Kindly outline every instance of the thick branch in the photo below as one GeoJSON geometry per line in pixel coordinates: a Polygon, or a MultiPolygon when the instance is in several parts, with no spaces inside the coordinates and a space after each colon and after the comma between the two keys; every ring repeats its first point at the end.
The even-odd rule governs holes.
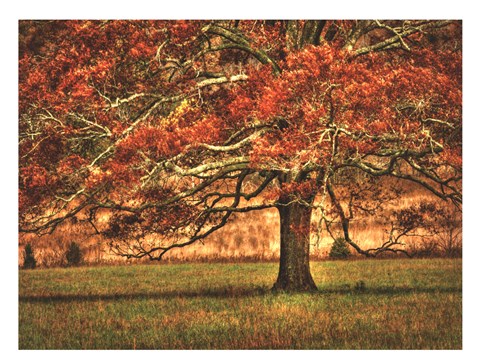
{"type": "MultiPolygon", "coordinates": [[[[378,43],[362,47],[356,50],[355,53],[357,56],[366,54],[373,51],[386,50],[396,48],[404,47],[405,41],[404,39],[411,35],[419,32],[423,32],[429,29],[436,28],[440,28],[448,25],[452,22],[447,20],[445,21],[437,21],[427,22],[420,25],[416,26],[411,25],[405,26],[400,30],[395,30],[395,35],[385,40],[378,43]]],[[[380,27],[386,27],[382,23],[380,27]]]]}
{"type": "Polygon", "coordinates": [[[257,49],[252,48],[249,42],[246,38],[235,33],[229,30],[216,25],[211,24],[201,30],[205,33],[215,34],[236,44],[238,48],[243,50],[251,54],[258,60],[263,64],[270,64],[273,68],[276,74],[280,74],[281,70],[277,63],[271,58],[267,55],[265,51],[257,49]]]}

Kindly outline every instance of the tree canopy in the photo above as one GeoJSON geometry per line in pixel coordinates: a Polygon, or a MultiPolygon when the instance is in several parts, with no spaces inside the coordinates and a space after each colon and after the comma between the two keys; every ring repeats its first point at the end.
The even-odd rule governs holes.
{"type": "MultiPolygon", "coordinates": [[[[352,21],[233,20],[229,21],[21,21],[19,35],[19,150],[20,154],[19,179],[20,231],[49,233],[67,218],[81,215],[95,226],[99,210],[111,210],[108,225],[98,230],[110,239],[113,250],[127,257],[159,259],[170,249],[191,244],[224,226],[235,213],[274,207],[280,209],[282,245],[309,234],[312,208],[319,208],[325,217],[334,214],[340,221],[346,241],[365,256],[375,252],[362,250],[347,232],[353,207],[365,208],[365,193],[381,201],[381,192],[368,191],[376,178],[389,177],[417,184],[445,201],[461,204],[462,136],[462,72],[461,21],[391,21],[370,20],[352,21]],[[350,208],[341,199],[340,183],[350,190],[368,190],[350,197],[350,208]]],[[[394,241],[381,247],[386,250],[394,247],[394,241]]]]}

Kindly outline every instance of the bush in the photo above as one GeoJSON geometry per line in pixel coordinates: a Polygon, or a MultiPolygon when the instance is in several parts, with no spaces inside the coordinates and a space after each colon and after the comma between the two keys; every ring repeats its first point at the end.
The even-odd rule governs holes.
{"type": "Polygon", "coordinates": [[[329,255],[330,258],[337,259],[344,259],[348,258],[351,254],[348,244],[344,238],[340,237],[335,239],[333,244],[332,245],[329,255]]]}
{"type": "Polygon", "coordinates": [[[78,265],[82,262],[83,257],[82,252],[78,244],[74,242],[71,242],[66,252],[67,266],[71,266],[78,265]]]}
{"type": "Polygon", "coordinates": [[[366,291],[366,285],[365,281],[361,280],[359,281],[357,281],[354,288],[357,292],[362,292],[366,291]]]}
{"type": "Polygon", "coordinates": [[[23,267],[26,269],[34,269],[36,266],[36,260],[33,251],[33,249],[30,243],[27,243],[24,250],[23,254],[24,260],[23,267]]]}

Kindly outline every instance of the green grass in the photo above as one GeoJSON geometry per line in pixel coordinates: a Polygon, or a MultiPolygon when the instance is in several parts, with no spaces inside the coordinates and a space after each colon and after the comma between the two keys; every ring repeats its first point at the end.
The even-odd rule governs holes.
{"type": "Polygon", "coordinates": [[[316,262],[310,268],[319,288],[319,293],[275,294],[268,291],[275,281],[278,265],[272,263],[144,265],[32,270],[20,270],[19,275],[19,349],[297,349],[462,349],[462,259],[405,260],[392,260],[316,262]]]}

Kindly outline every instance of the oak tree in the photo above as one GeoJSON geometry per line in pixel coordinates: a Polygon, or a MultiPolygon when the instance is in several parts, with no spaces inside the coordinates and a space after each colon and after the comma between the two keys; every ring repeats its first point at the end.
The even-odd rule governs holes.
{"type": "Polygon", "coordinates": [[[312,290],[316,288],[309,269],[310,229],[313,209],[318,209],[326,224],[334,218],[341,223],[343,237],[357,252],[369,256],[398,247],[393,239],[376,249],[364,251],[348,232],[354,210],[367,210],[369,203],[383,199],[371,186],[385,177],[415,184],[445,201],[461,204],[462,137],[461,23],[457,21],[307,20],[217,21],[20,21],[19,28],[19,183],[20,231],[46,234],[71,217],[83,217],[108,238],[111,249],[128,258],[160,259],[171,249],[193,244],[223,227],[235,214],[276,207],[280,220],[280,266],[275,290],[312,290]],[[108,225],[98,224],[98,213],[109,209],[108,225]]]}

